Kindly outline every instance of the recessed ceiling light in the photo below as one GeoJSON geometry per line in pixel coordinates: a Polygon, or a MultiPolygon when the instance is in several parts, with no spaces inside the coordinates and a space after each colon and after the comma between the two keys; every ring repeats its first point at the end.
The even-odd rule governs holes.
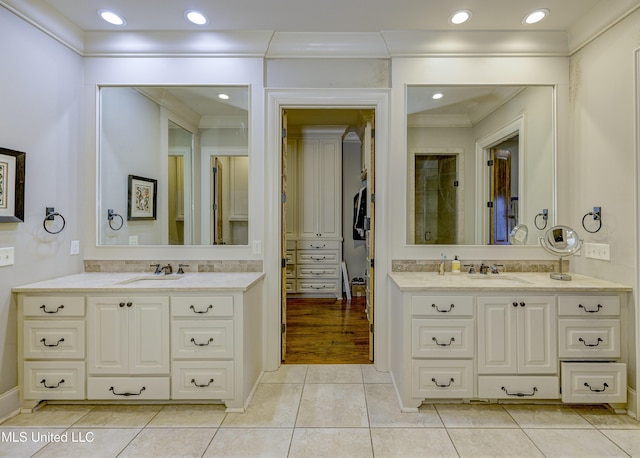
{"type": "Polygon", "coordinates": [[[472,14],[470,10],[460,10],[455,12],[450,16],[449,21],[451,24],[458,25],[462,24],[466,22],[471,18],[472,14]]]}
{"type": "Polygon", "coordinates": [[[549,13],[549,9],[537,9],[527,14],[523,19],[523,24],[527,25],[536,23],[544,19],[549,13]]]}
{"type": "Polygon", "coordinates": [[[222,100],[228,100],[230,98],[229,95],[228,95],[224,93],[220,93],[219,95],[218,93],[218,98],[222,100]]]}
{"type": "Polygon", "coordinates": [[[432,95],[432,99],[437,100],[443,98],[444,95],[441,93],[436,93],[432,95]]]}
{"type": "Polygon", "coordinates": [[[122,17],[115,13],[109,10],[99,10],[98,13],[101,18],[105,21],[113,25],[122,26],[126,25],[126,21],[122,17]]]}
{"type": "Polygon", "coordinates": [[[204,25],[208,24],[209,21],[207,17],[202,13],[198,11],[192,10],[188,10],[186,11],[185,12],[185,18],[194,24],[199,25],[204,25]]]}

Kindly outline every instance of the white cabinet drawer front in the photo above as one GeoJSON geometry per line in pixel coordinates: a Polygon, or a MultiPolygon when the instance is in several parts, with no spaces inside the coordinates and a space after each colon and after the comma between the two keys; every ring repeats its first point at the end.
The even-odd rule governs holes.
{"type": "Polygon", "coordinates": [[[415,295],[411,297],[412,315],[445,316],[473,316],[474,311],[473,304],[473,296],[440,296],[415,295]]]}
{"type": "Polygon", "coordinates": [[[620,363],[568,363],[561,364],[562,378],[562,402],[572,403],[623,403],[627,401],[627,391],[626,364],[620,363]]]}
{"type": "Polygon", "coordinates": [[[620,313],[620,296],[595,296],[586,295],[582,296],[558,296],[558,311],[559,315],[590,317],[607,316],[618,316],[620,313]]]}
{"type": "Polygon", "coordinates": [[[497,399],[535,400],[538,399],[557,399],[560,397],[559,378],[555,376],[480,376],[478,379],[478,397],[482,398],[497,399]]]}
{"type": "Polygon", "coordinates": [[[314,264],[338,264],[340,261],[337,251],[325,250],[319,250],[315,251],[309,250],[303,251],[297,251],[297,263],[314,264]]]}
{"type": "Polygon", "coordinates": [[[234,397],[234,363],[230,361],[222,362],[174,362],[172,366],[172,386],[171,395],[172,399],[230,399],[234,397]]]}
{"type": "Polygon", "coordinates": [[[563,319],[559,321],[559,356],[562,358],[616,358],[620,356],[620,321],[616,319],[593,320],[583,319],[579,319],[569,320],[563,319]]]}
{"type": "Polygon", "coordinates": [[[412,396],[418,398],[472,398],[474,395],[474,385],[473,364],[473,360],[445,361],[412,360],[412,396]]]}
{"type": "Polygon", "coordinates": [[[295,279],[296,277],[297,270],[295,264],[287,264],[286,267],[286,278],[289,279],[295,279]]]}
{"type": "Polygon", "coordinates": [[[221,317],[233,317],[233,296],[212,296],[210,297],[171,297],[171,314],[175,317],[196,317],[200,318],[221,317]]]}
{"type": "Polygon", "coordinates": [[[297,248],[300,250],[336,250],[340,249],[340,241],[334,240],[329,241],[323,240],[303,240],[297,242],[297,248]]]}
{"type": "Polygon", "coordinates": [[[473,357],[474,353],[474,321],[469,319],[435,320],[433,319],[412,319],[412,357],[448,358],[463,357],[473,357]]]}
{"type": "Polygon", "coordinates": [[[24,362],[24,383],[23,387],[25,399],[50,400],[80,400],[85,399],[85,367],[84,362],[46,362],[41,361],[37,362],[24,362]]]}
{"type": "Polygon", "coordinates": [[[170,396],[170,377],[89,377],[87,381],[87,399],[92,400],[110,400],[127,401],[150,400],[168,400],[170,396]]]}
{"type": "Polygon", "coordinates": [[[287,280],[286,283],[286,291],[292,293],[296,291],[296,281],[294,280],[287,280]]]}
{"type": "Polygon", "coordinates": [[[295,264],[295,251],[287,251],[286,254],[286,263],[289,264],[295,264]]]}
{"type": "Polygon", "coordinates": [[[70,320],[58,320],[54,321],[44,320],[28,320],[24,322],[24,357],[27,359],[80,359],[85,357],[85,326],[84,321],[70,320]]]}
{"type": "Polygon", "coordinates": [[[44,317],[57,317],[84,316],[85,312],[84,301],[84,297],[57,297],[53,296],[49,297],[27,296],[23,298],[23,310],[24,316],[33,317],[33,316],[44,317]]]}
{"type": "Polygon", "coordinates": [[[297,291],[301,293],[330,293],[334,294],[340,291],[340,280],[333,281],[329,281],[317,280],[310,279],[308,280],[298,280],[298,287],[297,291]]]}
{"type": "Polygon", "coordinates": [[[327,266],[315,266],[299,265],[297,270],[298,272],[298,278],[325,278],[336,279],[340,277],[341,271],[339,267],[335,265],[327,266]]]}
{"type": "Polygon", "coordinates": [[[187,320],[183,321],[173,321],[172,326],[172,358],[195,358],[199,359],[208,358],[233,358],[233,345],[234,337],[232,320],[217,320],[205,322],[201,320],[187,320]]]}

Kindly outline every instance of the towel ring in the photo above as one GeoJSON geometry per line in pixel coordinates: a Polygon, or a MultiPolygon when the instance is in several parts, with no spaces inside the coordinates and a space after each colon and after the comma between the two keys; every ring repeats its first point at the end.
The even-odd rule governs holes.
{"type": "Polygon", "coordinates": [[[543,209],[542,212],[537,214],[534,219],[534,224],[538,230],[542,230],[546,229],[548,222],[548,209],[543,209]],[[538,222],[538,218],[541,216],[544,222],[544,225],[539,225],[538,222]]]}
{"type": "Polygon", "coordinates": [[[112,230],[116,231],[120,230],[123,226],[124,222],[123,217],[119,214],[115,213],[113,209],[108,209],[108,222],[109,226],[112,230]],[[115,217],[119,217],[120,219],[120,223],[118,227],[113,227],[112,223],[115,217]]]}
{"type": "Polygon", "coordinates": [[[46,215],[43,221],[43,227],[45,231],[51,234],[57,234],[61,232],[65,228],[66,222],[65,218],[59,213],[54,211],[56,210],[52,207],[46,207],[46,215]],[[47,221],[53,221],[57,215],[62,221],[62,225],[58,231],[52,231],[47,228],[47,221]]]}
{"type": "Polygon", "coordinates": [[[582,219],[582,225],[585,230],[590,233],[597,233],[602,227],[602,220],[601,207],[594,207],[592,212],[589,212],[584,215],[582,219]],[[588,216],[593,216],[593,220],[598,222],[598,226],[595,230],[591,230],[586,227],[585,221],[588,216]]]}

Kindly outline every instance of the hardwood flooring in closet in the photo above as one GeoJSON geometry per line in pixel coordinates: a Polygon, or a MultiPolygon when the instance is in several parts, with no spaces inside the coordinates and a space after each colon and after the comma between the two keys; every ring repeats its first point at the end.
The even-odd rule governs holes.
{"type": "Polygon", "coordinates": [[[287,353],[284,363],[289,364],[365,364],[372,363],[369,359],[369,342],[368,323],[365,311],[366,301],[364,297],[358,297],[351,300],[321,299],[317,298],[309,299],[287,299],[287,353]]]}

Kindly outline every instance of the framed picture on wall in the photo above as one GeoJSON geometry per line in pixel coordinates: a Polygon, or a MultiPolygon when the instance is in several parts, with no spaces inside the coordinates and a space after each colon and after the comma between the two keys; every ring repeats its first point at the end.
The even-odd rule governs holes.
{"type": "Polygon", "coordinates": [[[156,220],[157,187],[157,180],[133,175],[128,175],[128,220],[156,220]]]}
{"type": "Polygon", "coordinates": [[[26,153],[0,147],[0,223],[11,222],[24,222],[25,163],[26,153]]]}

